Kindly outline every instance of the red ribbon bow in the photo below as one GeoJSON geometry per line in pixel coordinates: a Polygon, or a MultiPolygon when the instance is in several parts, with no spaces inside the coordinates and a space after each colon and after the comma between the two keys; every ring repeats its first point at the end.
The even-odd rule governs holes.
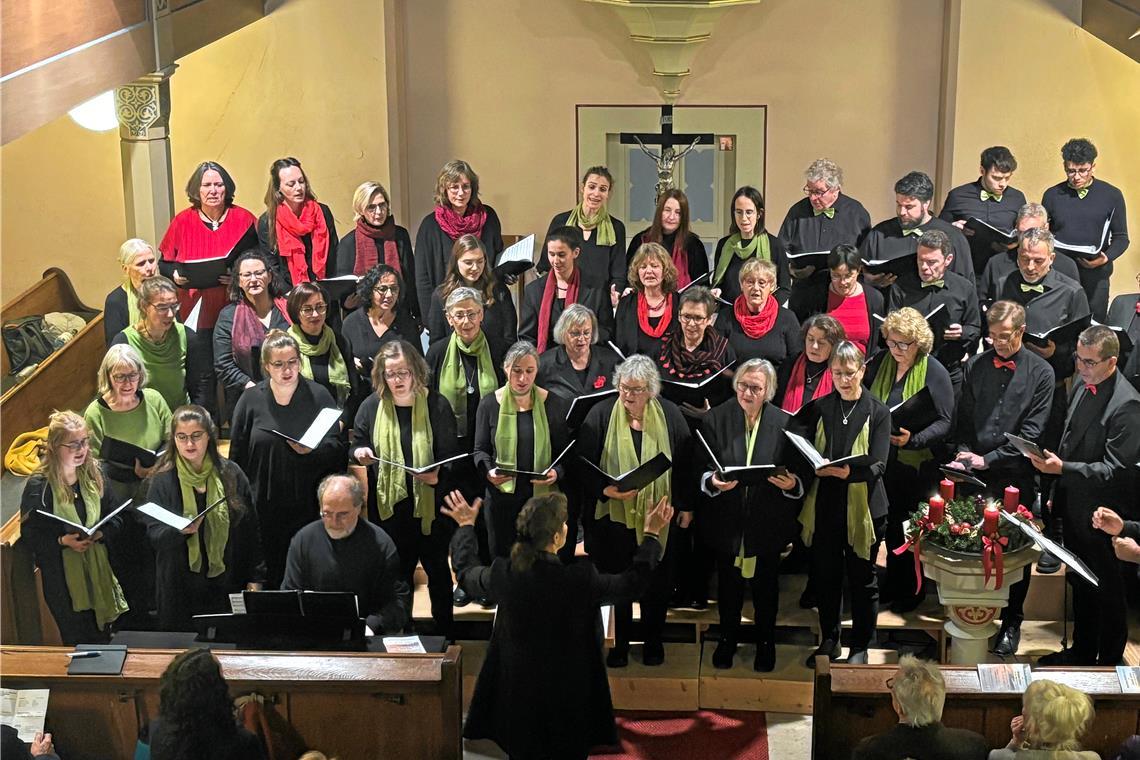
{"type": "Polygon", "coordinates": [[[1005,368],[1011,371],[1015,371],[1016,367],[1016,363],[1012,360],[1006,361],[1002,361],[996,357],[993,359],[994,367],[997,368],[1005,368]]]}
{"type": "Polygon", "coordinates": [[[1091,383],[1087,383],[1083,386],[1087,391],[1095,396],[1097,393],[1097,386],[1091,383]]]}
{"type": "Polygon", "coordinates": [[[995,532],[989,536],[982,536],[983,546],[982,560],[984,572],[984,583],[988,583],[993,571],[995,575],[995,590],[1000,589],[1003,584],[1004,567],[1003,554],[1003,547],[1008,546],[1008,537],[1001,536],[995,532]]]}
{"type": "Polygon", "coordinates": [[[922,540],[925,533],[935,527],[927,516],[918,521],[917,532],[902,545],[894,550],[893,554],[897,556],[907,551],[913,546],[914,565],[916,581],[916,594],[922,590],[923,576],[920,556],[922,540]]]}

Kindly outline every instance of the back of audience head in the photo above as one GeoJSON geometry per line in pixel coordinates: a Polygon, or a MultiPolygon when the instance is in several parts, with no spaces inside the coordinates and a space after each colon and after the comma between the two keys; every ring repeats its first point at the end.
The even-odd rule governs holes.
{"type": "Polygon", "coordinates": [[[901,721],[916,728],[938,723],[941,719],[946,696],[944,679],[937,664],[918,659],[912,655],[902,655],[899,660],[899,668],[888,683],[892,696],[892,704],[901,721]]]}
{"type": "Polygon", "coordinates": [[[159,713],[164,725],[160,742],[151,747],[155,757],[164,760],[199,760],[210,755],[210,749],[232,737],[237,733],[232,701],[218,662],[208,649],[193,648],[180,653],[169,664],[160,679],[160,700],[159,713]]]}
{"type": "Polygon", "coordinates": [[[1084,693],[1066,685],[1048,680],[1035,680],[1027,687],[1023,697],[1023,734],[1025,747],[1035,749],[1062,750],[1080,750],[1079,739],[1090,726],[1095,715],[1092,700],[1084,693]]]}

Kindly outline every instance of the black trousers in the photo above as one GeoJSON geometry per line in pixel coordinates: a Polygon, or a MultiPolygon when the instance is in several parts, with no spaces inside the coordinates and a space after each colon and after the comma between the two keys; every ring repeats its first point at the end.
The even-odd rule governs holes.
{"type": "Polygon", "coordinates": [[[925,583],[921,592],[917,590],[914,557],[910,551],[895,556],[894,550],[905,543],[903,524],[916,509],[918,502],[928,497],[931,480],[925,470],[919,470],[895,460],[889,464],[884,479],[889,505],[886,532],[887,547],[886,566],[883,595],[895,602],[904,602],[925,596],[925,583]]]}
{"type": "Polygon", "coordinates": [[[1116,665],[1121,663],[1128,636],[1127,605],[1122,564],[1115,556],[1110,536],[1091,527],[1092,508],[1063,506],[1064,541],[1067,548],[1086,563],[1100,585],[1094,586],[1072,571],[1067,572],[1067,581],[1072,585],[1074,618],[1073,649],[1084,665],[1116,665]]]}
{"type": "Polygon", "coordinates": [[[567,500],[567,524],[568,530],[565,544],[558,551],[559,558],[565,563],[573,561],[579,536],[579,524],[582,520],[582,511],[583,497],[580,486],[570,477],[567,481],[558,483],[567,500]]]}
{"type": "Polygon", "coordinates": [[[396,546],[400,561],[403,578],[414,596],[414,574],[417,563],[422,564],[427,575],[432,617],[439,635],[451,638],[454,615],[452,600],[452,578],[448,558],[448,549],[452,531],[448,524],[449,518],[437,516],[433,523],[430,535],[422,534],[420,519],[414,516],[411,501],[407,500],[395,506],[393,516],[378,523],[392,539],[396,546]]]}
{"type": "MultiPolygon", "coordinates": [[[[664,555],[652,574],[649,586],[639,601],[643,636],[646,642],[660,642],[664,626],[672,586],[674,555],[673,543],[670,537],[667,541],[664,555]]],[[[637,548],[635,531],[604,517],[596,522],[595,529],[599,551],[590,558],[601,573],[622,573],[630,567],[637,548]]],[[[632,602],[614,604],[615,624],[615,649],[628,648],[632,623],[632,602]]]]}
{"type": "Polygon", "coordinates": [[[1078,271],[1082,288],[1086,293],[1093,319],[1103,324],[1106,320],[1109,299],[1110,281],[1113,267],[1109,264],[1093,269],[1088,269],[1078,266],[1078,271]]]}
{"type": "Polygon", "coordinates": [[[216,424],[221,425],[220,412],[216,389],[217,385],[213,357],[213,328],[200,328],[196,331],[187,330],[187,372],[186,385],[191,402],[204,407],[210,414],[216,424]]]}
{"type": "Polygon", "coordinates": [[[717,581],[717,603],[722,640],[738,642],[740,632],[745,586],[751,586],[755,616],[756,637],[759,642],[773,642],[779,603],[779,553],[769,556],[757,556],[755,574],[751,579],[745,579],[735,564],[735,555],[720,552],[716,557],[717,581]]]}
{"type": "Polygon", "coordinates": [[[491,485],[485,494],[483,514],[485,514],[488,546],[492,558],[499,557],[505,558],[509,557],[517,536],[516,524],[518,516],[526,502],[532,496],[532,488],[517,488],[518,493],[512,494],[503,493],[491,485]]]}
{"type": "Polygon", "coordinates": [[[695,519],[686,530],[675,524],[670,529],[670,543],[676,542],[675,576],[676,598],[685,603],[696,600],[707,601],[709,594],[709,583],[713,569],[715,558],[700,535],[700,527],[695,519]]]}
{"type": "Polygon", "coordinates": [[[875,568],[875,561],[886,527],[886,516],[874,520],[874,538],[868,559],[860,558],[847,541],[847,505],[845,501],[827,500],[827,489],[822,488],[816,507],[815,529],[812,548],[815,588],[817,594],[821,639],[839,641],[843,584],[845,577],[849,585],[853,628],[851,642],[851,648],[868,648],[876,629],[878,609],[878,589],[875,568]]]}
{"type": "MultiPolygon", "coordinates": [[[[230,610],[228,595],[223,582],[225,574],[215,579],[208,579],[204,573],[195,573],[189,570],[188,560],[185,552],[173,552],[168,555],[159,554],[156,559],[157,603],[159,629],[163,631],[194,631],[193,616],[197,614],[224,613],[230,610]]],[[[208,562],[203,560],[202,567],[208,567],[208,562]]]]}

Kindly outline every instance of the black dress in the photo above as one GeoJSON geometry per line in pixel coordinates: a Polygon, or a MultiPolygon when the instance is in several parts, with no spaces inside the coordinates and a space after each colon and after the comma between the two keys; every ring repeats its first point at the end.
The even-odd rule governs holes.
{"type": "MultiPolygon", "coordinates": [[[[257,520],[253,510],[249,482],[244,473],[230,460],[223,458],[221,473],[223,484],[233,483],[233,493],[227,493],[228,501],[215,509],[229,509],[229,531],[223,557],[225,572],[211,579],[207,573],[209,564],[206,558],[206,534],[210,528],[204,520],[196,534],[184,535],[178,529],[147,517],[147,535],[156,555],[156,596],[160,630],[169,631],[194,631],[192,616],[199,614],[229,612],[228,594],[241,592],[249,583],[265,583],[266,575],[257,520]],[[190,541],[200,541],[201,572],[195,574],[189,569],[188,546],[190,541]]],[[[151,477],[147,500],[182,515],[182,492],[176,467],[151,477]]],[[[195,493],[198,512],[208,506],[205,493],[195,493]]]]}
{"type": "MultiPolygon", "coordinates": [[[[30,477],[25,483],[20,505],[21,519],[21,541],[26,541],[31,549],[36,566],[40,569],[45,600],[59,629],[63,645],[70,646],[80,643],[100,643],[108,641],[109,633],[98,628],[94,612],[90,610],[75,613],[65,575],[62,552],[72,550],[59,544],[59,539],[71,530],[57,520],[38,514],[36,510],[54,513],[54,499],[51,488],[43,476],[38,474],[30,477]]],[[[103,539],[110,549],[113,545],[123,518],[121,513],[102,527],[103,539]]],[[[117,507],[109,489],[104,489],[98,507],[101,519],[117,507]]],[[[87,506],[76,490],[74,504],[81,522],[86,522],[87,506]]]]}
{"type": "MultiPolygon", "coordinates": [[[[289,289],[294,285],[288,264],[281,258],[277,247],[269,245],[268,232],[268,214],[264,212],[258,217],[257,234],[262,250],[271,254],[270,258],[273,266],[277,267],[289,289]]],[[[330,208],[325,204],[318,202],[328,231],[328,249],[324,277],[329,276],[335,269],[338,236],[333,215],[330,208]]],[[[304,247],[306,264],[310,281],[321,279],[322,275],[313,271],[312,254],[312,234],[299,237],[304,247]]]]}
{"type": "MultiPolygon", "coordinates": [[[[382,465],[367,466],[368,491],[366,495],[368,519],[382,527],[395,543],[400,560],[401,576],[410,589],[414,589],[414,572],[418,561],[422,564],[428,577],[428,588],[433,619],[440,635],[450,636],[453,622],[451,573],[448,564],[448,545],[454,524],[449,519],[438,515],[439,506],[455,482],[452,472],[466,463],[462,461],[441,466],[438,482],[434,490],[436,515],[429,535],[423,536],[420,519],[414,516],[413,481],[410,475],[405,478],[405,488],[409,496],[393,506],[392,516],[385,520],[380,519],[377,502],[377,467],[382,465]]],[[[455,418],[448,401],[436,392],[429,390],[427,401],[429,421],[432,433],[433,461],[439,461],[461,453],[455,433],[455,418]]],[[[373,435],[381,398],[373,392],[361,405],[356,416],[354,428],[354,447],[369,447],[378,454],[373,435]]],[[[405,465],[412,466],[412,408],[396,406],[405,465]]]]}
{"type": "MultiPolygon", "coordinates": [[[[455,240],[442,230],[437,221],[433,210],[424,217],[418,229],[415,247],[415,288],[423,320],[427,320],[430,310],[432,293],[442,284],[455,240]]],[[[479,238],[487,252],[487,266],[493,267],[504,248],[500,221],[493,207],[483,204],[487,216],[479,238]]]]}
{"type": "Polygon", "coordinates": [[[122,286],[117,286],[106,296],[104,308],[104,325],[105,343],[109,348],[117,334],[129,326],[129,315],[127,299],[127,294],[122,286]]]}
{"type": "MultiPolygon", "coordinates": [[[[495,438],[501,405],[494,393],[481,399],[477,414],[474,448],[474,460],[477,471],[485,484],[484,511],[488,524],[490,550],[493,556],[508,557],[516,538],[515,522],[525,502],[533,495],[534,489],[529,479],[515,478],[515,493],[505,493],[488,481],[485,476],[496,464],[495,438]]],[[[549,392],[544,404],[548,424],[550,455],[552,459],[558,456],[570,442],[565,420],[569,404],[557,395],[549,392]]],[[[517,444],[515,469],[533,471],[537,470],[534,460],[535,438],[533,411],[518,411],[516,419],[517,444]]],[[[561,490],[571,456],[569,452],[555,468],[558,476],[555,487],[561,490]]]]}
{"type": "Polygon", "coordinates": [[[346,454],[345,445],[337,426],[333,426],[314,450],[305,455],[297,454],[282,437],[270,431],[276,430],[296,438],[301,437],[322,409],[336,407],[335,401],[323,387],[302,377],[288,405],[280,406],[274,399],[269,380],[262,381],[244,392],[235,409],[231,432],[230,459],[248,475],[253,506],[258,519],[266,563],[269,587],[277,588],[283,575],[289,542],[295,532],[313,520],[320,510],[315,490],[322,477],[343,470],[346,454]]]}
{"type": "Polygon", "coordinates": [[[642,354],[655,359],[659,355],[663,341],[668,339],[672,332],[679,329],[679,296],[673,293],[673,308],[671,314],[647,318],[652,329],[656,329],[667,315],[671,321],[660,337],[654,337],[645,333],[640,327],[637,310],[637,297],[639,293],[635,290],[619,300],[614,317],[614,337],[613,342],[625,355],[642,354]]]}
{"type": "MultiPolygon", "coordinates": [[[[593,230],[587,239],[583,230],[583,243],[577,265],[582,271],[582,284],[604,292],[609,297],[611,285],[615,286],[619,295],[627,285],[626,234],[624,223],[620,220],[611,216],[615,234],[615,242],[609,246],[603,246],[597,243],[598,230],[593,230]]],[[[566,226],[572,211],[565,211],[553,216],[546,234],[550,234],[557,228],[566,226]]],[[[549,270],[549,261],[542,255],[536,267],[536,273],[542,274],[549,270]]]]}
{"type": "Polygon", "coordinates": [[[591,346],[589,362],[586,368],[580,371],[574,368],[564,346],[559,345],[550,348],[540,356],[536,384],[565,399],[571,400],[579,396],[613,388],[613,370],[622,358],[608,345],[601,343],[591,346]]]}
{"type": "MultiPolygon", "coordinates": [[[[503,283],[497,282],[493,290],[494,304],[484,307],[484,315],[482,329],[487,336],[509,347],[517,340],[518,330],[518,317],[510,290],[503,283]]],[[[429,332],[429,346],[449,337],[453,331],[447,320],[444,308],[445,301],[438,287],[432,294],[429,310],[425,316],[425,325],[429,332]]]]}
{"type": "Polygon", "coordinates": [[[561,564],[554,555],[542,554],[528,571],[513,570],[510,560],[499,558],[489,567],[478,566],[476,537],[470,527],[461,527],[451,543],[459,584],[473,597],[487,597],[498,604],[497,621],[476,684],[463,735],[469,739],[491,738],[514,758],[549,757],[553,747],[561,758],[585,757],[590,747],[617,743],[607,673],[602,658],[602,632],[599,605],[629,603],[644,592],[662,551],[655,539],[647,537],[619,575],[600,575],[589,561],[561,564]]]}
{"type": "MultiPolygon", "coordinates": [[[[421,323],[421,318],[419,302],[413,291],[416,283],[416,269],[411,240],[408,230],[396,224],[394,236],[400,267],[400,278],[407,293],[407,297],[401,292],[401,306],[406,308],[417,324],[421,323]]],[[[356,265],[356,227],[339,240],[336,250],[335,268],[330,276],[354,274],[356,265]]],[[[377,264],[385,264],[383,240],[377,239],[373,241],[377,250],[377,264]]]]}

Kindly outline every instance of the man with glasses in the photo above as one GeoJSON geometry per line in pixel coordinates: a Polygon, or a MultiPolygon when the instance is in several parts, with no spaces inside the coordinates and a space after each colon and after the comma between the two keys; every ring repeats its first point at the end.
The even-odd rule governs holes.
{"type": "Polygon", "coordinates": [[[410,619],[411,593],[402,576],[395,544],[383,529],[369,521],[360,519],[364,500],[364,490],[358,479],[345,473],[325,476],[317,488],[320,519],[302,528],[291,540],[281,590],[301,590],[356,593],[359,611],[369,629],[377,634],[402,632],[410,619]]]}
{"type": "MultiPolygon", "coordinates": [[[[962,389],[951,439],[958,452],[950,467],[969,471],[986,483],[985,496],[1000,500],[1007,485],[1019,488],[1022,504],[1030,505],[1034,502],[1036,487],[1033,467],[1003,435],[1008,432],[1029,440],[1037,441],[1045,429],[1054,396],[1054,373],[1048,363],[1035,353],[1023,349],[1026,319],[1025,307],[1013,301],[997,301],[988,310],[986,316],[992,348],[970,358],[965,367],[962,389]]],[[[1012,586],[994,651],[999,655],[1010,656],[1016,653],[1019,642],[1024,603],[1030,576],[1027,571],[1024,578],[1012,586]]]]}
{"type": "Polygon", "coordinates": [[[1116,372],[1120,341],[1109,327],[1097,324],[1084,330],[1077,341],[1075,363],[1080,380],[1070,395],[1061,441],[1056,453],[1045,449],[1045,458],[1028,457],[1039,474],[1054,476],[1052,508],[1063,517],[1065,546],[1086,563],[1099,583],[1096,587],[1071,572],[1066,579],[1072,583],[1074,616],[1073,647],[1041,658],[1042,665],[1115,665],[1121,663],[1128,636],[1125,592],[1122,574],[1109,537],[1094,528],[1092,518],[1099,505],[1124,514],[1132,512],[1138,482],[1135,464],[1140,456],[1140,395],[1116,372]]]}
{"type": "MultiPolygon", "coordinates": [[[[862,203],[842,193],[843,171],[835,162],[827,158],[819,158],[811,163],[804,172],[805,184],[802,191],[805,196],[789,208],[778,234],[789,254],[820,252],[825,254],[840,244],[859,245],[872,227],[869,214],[862,203]]],[[[813,265],[795,266],[793,260],[789,260],[789,271],[793,280],[791,301],[798,302],[796,294],[803,290],[824,290],[827,285],[826,267],[813,265]]],[[[827,259],[825,255],[820,257],[820,265],[827,259]]]]}
{"type": "MultiPolygon", "coordinates": [[[[860,246],[860,255],[864,261],[890,261],[915,254],[918,242],[924,232],[934,229],[944,232],[952,242],[953,254],[949,262],[949,269],[974,283],[975,275],[968,242],[961,231],[948,222],[931,215],[930,207],[935,187],[929,176],[922,172],[915,171],[909,173],[896,182],[894,187],[896,216],[875,225],[860,246]]],[[[896,275],[886,271],[871,271],[864,273],[865,282],[878,288],[887,288],[895,282],[896,275]]]]}
{"type": "Polygon", "coordinates": [[[1105,321],[1108,303],[1109,287],[1114,262],[1129,246],[1125,202],[1119,189],[1101,179],[1093,180],[1098,152],[1088,139],[1078,138],[1067,141],[1061,150],[1066,180],[1046,190],[1042,198],[1042,204],[1048,212],[1051,229],[1058,239],[1070,245],[1103,245],[1093,257],[1075,256],[1080,269],[1080,281],[1089,301],[1094,319],[1101,322],[1105,321]],[[1108,237],[1102,237],[1107,222],[1108,237]]]}
{"type": "Polygon", "coordinates": [[[992,146],[981,152],[978,180],[950,189],[938,217],[962,231],[970,244],[974,272],[982,272],[988,260],[996,253],[1004,252],[1004,247],[982,249],[975,241],[972,229],[966,227],[966,221],[972,217],[1001,230],[1013,230],[1018,210],[1027,202],[1024,193],[1008,184],[1017,168],[1017,162],[1010,150],[1003,146],[992,146]]]}

